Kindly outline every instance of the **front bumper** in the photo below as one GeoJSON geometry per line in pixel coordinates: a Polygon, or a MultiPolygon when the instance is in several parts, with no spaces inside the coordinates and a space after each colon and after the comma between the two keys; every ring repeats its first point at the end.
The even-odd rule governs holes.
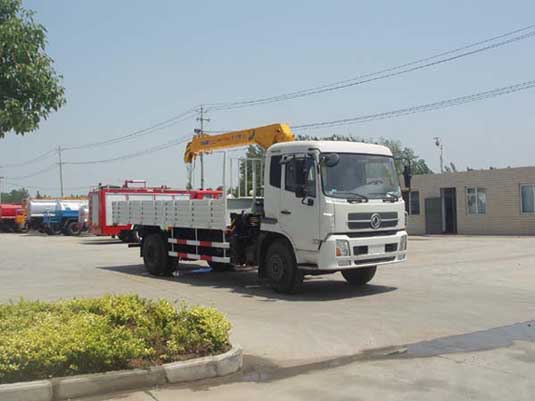
{"type": "Polygon", "coordinates": [[[407,232],[403,230],[390,235],[378,235],[374,232],[375,236],[353,238],[343,234],[339,235],[332,235],[321,245],[318,265],[317,270],[336,271],[363,267],[384,265],[401,262],[406,260],[407,249],[402,249],[402,241],[406,244],[407,236],[407,232]],[[336,256],[336,240],[343,240],[349,242],[349,256],[336,256]]]}

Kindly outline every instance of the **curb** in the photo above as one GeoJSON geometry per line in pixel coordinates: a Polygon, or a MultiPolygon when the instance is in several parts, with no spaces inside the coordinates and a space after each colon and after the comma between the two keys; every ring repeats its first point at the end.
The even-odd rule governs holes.
{"type": "Polygon", "coordinates": [[[145,387],[151,387],[171,383],[179,383],[216,377],[223,376],[234,373],[240,370],[242,366],[242,350],[239,346],[235,346],[229,351],[220,355],[204,357],[182,362],[175,362],[153,367],[146,369],[137,369],[88,374],[45,380],[0,385],[0,401],[55,401],[145,387]]]}

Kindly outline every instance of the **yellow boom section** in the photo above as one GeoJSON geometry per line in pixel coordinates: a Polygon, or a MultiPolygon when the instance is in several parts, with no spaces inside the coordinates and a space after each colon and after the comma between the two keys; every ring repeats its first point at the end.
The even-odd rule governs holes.
{"type": "Polygon", "coordinates": [[[184,160],[187,164],[191,163],[198,154],[210,152],[215,150],[243,146],[252,144],[256,144],[265,149],[276,143],[294,141],[295,137],[287,124],[272,124],[266,126],[214,135],[210,135],[204,134],[196,136],[187,144],[184,156],[184,160]]]}

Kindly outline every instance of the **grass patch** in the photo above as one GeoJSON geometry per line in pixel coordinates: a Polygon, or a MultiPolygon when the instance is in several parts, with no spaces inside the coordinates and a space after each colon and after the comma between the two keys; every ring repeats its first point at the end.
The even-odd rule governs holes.
{"type": "Polygon", "coordinates": [[[153,301],[134,295],[123,295],[84,299],[65,300],[53,303],[21,301],[15,304],[0,304],[0,384],[114,370],[148,366],[225,352],[230,348],[229,337],[230,323],[222,313],[212,308],[181,304],[178,309],[166,300],[153,301]]]}

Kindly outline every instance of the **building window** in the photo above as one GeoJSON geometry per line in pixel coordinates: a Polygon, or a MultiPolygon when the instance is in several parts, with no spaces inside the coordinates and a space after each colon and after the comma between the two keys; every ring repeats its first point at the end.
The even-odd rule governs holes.
{"type": "Polygon", "coordinates": [[[405,203],[405,211],[410,215],[419,215],[420,213],[420,200],[419,191],[403,191],[402,194],[403,199],[405,203]]]}
{"type": "Polygon", "coordinates": [[[535,213],[535,184],[528,185],[521,185],[521,210],[523,214],[535,213]]]}
{"type": "Polygon", "coordinates": [[[281,187],[281,157],[282,156],[278,155],[277,156],[273,156],[271,157],[270,166],[270,185],[274,187],[279,188],[281,187]]]}
{"type": "Polygon", "coordinates": [[[413,215],[419,215],[420,213],[420,198],[419,191],[411,191],[409,195],[410,203],[410,214],[413,215]]]}
{"type": "Polygon", "coordinates": [[[467,202],[467,208],[468,214],[477,215],[486,214],[487,200],[486,189],[476,187],[466,188],[467,202]]]}

